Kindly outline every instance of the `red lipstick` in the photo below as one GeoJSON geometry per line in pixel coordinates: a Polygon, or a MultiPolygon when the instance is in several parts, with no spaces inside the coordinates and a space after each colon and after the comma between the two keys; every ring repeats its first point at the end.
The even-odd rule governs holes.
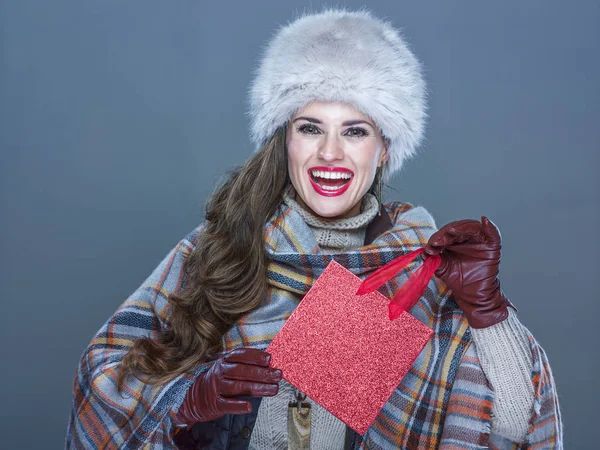
{"type": "MultiPolygon", "coordinates": [[[[319,166],[308,169],[307,174],[314,190],[319,194],[326,197],[336,197],[341,195],[347,191],[353,179],[354,174],[351,170],[341,167],[319,166]],[[314,171],[319,172],[323,172],[327,174],[337,173],[340,174],[349,174],[350,178],[333,178],[336,179],[349,180],[337,188],[328,184],[323,186],[328,186],[329,188],[321,186],[314,180],[313,175],[314,171]]],[[[322,178],[324,180],[332,178],[322,178]]],[[[322,177],[317,176],[318,179],[322,177]]]]}

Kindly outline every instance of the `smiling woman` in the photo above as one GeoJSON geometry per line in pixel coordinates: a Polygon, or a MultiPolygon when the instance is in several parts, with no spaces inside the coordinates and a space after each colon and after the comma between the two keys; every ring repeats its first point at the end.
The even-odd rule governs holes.
{"type": "MultiPolygon", "coordinates": [[[[425,115],[425,88],[420,65],[396,29],[365,11],[329,10],[301,17],[279,30],[267,48],[251,88],[251,136],[258,151],[215,192],[208,204],[205,222],[181,240],[138,290],[134,292],[97,333],[82,358],[76,378],[67,448],[313,449],[562,448],[562,427],[553,377],[545,353],[518,318],[502,289],[498,278],[501,250],[500,230],[488,219],[455,221],[438,229],[426,208],[399,201],[381,204],[380,182],[399,170],[421,141],[425,115]],[[432,338],[365,433],[361,435],[283,379],[284,373],[271,367],[266,349],[318,277],[333,260],[363,279],[388,262],[418,251],[424,260],[433,256],[442,262],[410,313],[433,330],[432,338]]],[[[393,298],[416,268],[413,264],[385,284],[386,293],[393,298]]]]}
{"type": "Polygon", "coordinates": [[[387,158],[387,150],[381,134],[370,118],[350,105],[337,102],[314,101],[294,114],[285,139],[288,152],[288,171],[293,186],[298,196],[297,201],[316,215],[327,218],[355,217],[360,211],[360,203],[366,193],[372,188],[377,171],[381,171],[387,158]]]}

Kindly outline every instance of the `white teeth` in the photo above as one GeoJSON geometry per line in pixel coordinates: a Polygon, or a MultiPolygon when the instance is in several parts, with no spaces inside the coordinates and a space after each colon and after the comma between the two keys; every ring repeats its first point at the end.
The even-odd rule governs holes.
{"type": "Polygon", "coordinates": [[[314,170],[310,173],[315,177],[319,178],[332,179],[349,179],[353,176],[349,173],[345,172],[328,172],[316,170],[314,170]]]}
{"type": "Polygon", "coordinates": [[[334,191],[340,189],[340,187],[328,186],[322,186],[320,185],[321,188],[325,190],[334,191]]]}

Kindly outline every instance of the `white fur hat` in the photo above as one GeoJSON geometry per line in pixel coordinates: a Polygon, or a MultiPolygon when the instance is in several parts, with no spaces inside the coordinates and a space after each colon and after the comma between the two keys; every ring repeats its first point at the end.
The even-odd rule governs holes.
{"type": "Polygon", "coordinates": [[[389,143],[390,158],[387,165],[388,176],[400,169],[405,159],[413,155],[422,138],[426,113],[426,92],[419,62],[400,35],[390,24],[374,17],[368,10],[354,11],[330,9],[321,13],[305,15],[279,29],[266,48],[250,89],[250,101],[251,139],[258,149],[302,107],[314,100],[341,101],[350,104],[373,119],[389,143]]]}

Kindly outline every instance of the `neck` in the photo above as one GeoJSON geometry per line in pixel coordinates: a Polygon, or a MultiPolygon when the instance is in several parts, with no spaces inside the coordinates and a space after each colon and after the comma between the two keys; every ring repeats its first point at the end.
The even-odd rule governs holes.
{"type": "Polygon", "coordinates": [[[319,217],[323,221],[334,221],[339,219],[343,219],[353,217],[359,215],[361,211],[362,200],[360,201],[347,211],[341,215],[333,217],[323,217],[314,212],[295,191],[293,191],[294,199],[302,208],[304,210],[310,214],[315,217],[319,217]]]}
{"type": "Polygon", "coordinates": [[[357,205],[357,214],[349,217],[331,218],[324,218],[317,215],[304,204],[293,189],[284,195],[284,202],[290,207],[297,211],[314,233],[317,242],[321,248],[326,253],[332,253],[341,252],[348,249],[360,247],[364,244],[366,229],[369,224],[377,215],[379,211],[379,204],[376,198],[371,194],[367,193],[357,205]]]}

